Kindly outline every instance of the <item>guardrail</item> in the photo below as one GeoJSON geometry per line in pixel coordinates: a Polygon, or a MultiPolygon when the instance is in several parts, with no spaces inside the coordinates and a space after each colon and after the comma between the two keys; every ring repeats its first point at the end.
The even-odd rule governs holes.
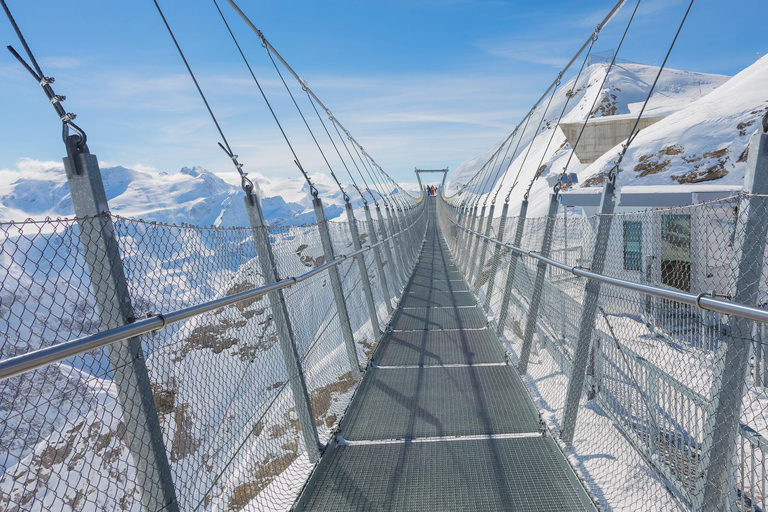
{"type": "Polygon", "coordinates": [[[402,231],[377,242],[345,255],[341,255],[332,260],[296,277],[287,278],[275,283],[240,292],[232,295],[168,313],[154,315],[127,325],[72,340],[0,361],[0,382],[29,371],[104,347],[119,341],[161,330],[167,326],[227,306],[248,300],[254,300],[265,296],[271,292],[289,288],[324,272],[349,259],[365,253],[401,236],[407,231],[413,228],[413,224],[402,231]]]}
{"type": "Polygon", "coordinates": [[[694,306],[702,310],[738,316],[763,323],[768,322],[768,310],[758,308],[713,297],[707,293],[696,294],[637,283],[592,272],[577,266],[570,266],[544,256],[532,250],[526,250],[485,235],[460,225],[454,221],[451,221],[459,228],[476,237],[501,246],[511,250],[518,254],[530,257],[536,260],[579,277],[583,277],[594,281],[656,297],[670,300],[694,306]]]}

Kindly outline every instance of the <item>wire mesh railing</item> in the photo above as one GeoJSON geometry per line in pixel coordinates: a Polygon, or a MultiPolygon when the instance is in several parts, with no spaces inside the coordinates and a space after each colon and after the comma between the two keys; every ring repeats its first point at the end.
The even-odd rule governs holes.
{"type": "MultiPolygon", "coordinates": [[[[283,510],[291,507],[313,467],[290,373],[280,341],[278,317],[265,292],[167,325],[164,314],[266,287],[252,228],[214,228],[168,225],[105,215],[100,217],[3,223],[0,292],[0,363],[105,333],[104,300],[130,301],[136,326],[145,319],[162,319],[162,325],[140,337],[132,359],[118,362],[111,352],[121,341],[0,380],[0,510],[148,510],[149,497],[142,482],[155,477],[147,460],[159,446],[168,463],[178,510],[283,510]],[[135,430],[123,406],[141,395],[120,370],[138,362],[146,366],[152,400],[141,406],[153,410],[162,444],[152,445],[135,430]],[[125,295],[91,277],[85,246],[103,233],[109,225],[128,287],[125,295]]],[[[317,225],[267,229],[278,276],[299,276],[318,269],[318,274],[286,284],[280,297],[290,316],[291,331],[320,445],[328,443],[358,383],[350,369],[317,225]]],[[[372,284],[379,328],[387,324],[392,304],[402,289],[388,251],[379,250],[389,293],[383,292],[374,258],[369,239],[372,229],[383,244],[414,244],[422,238],[427,224],[423,206],[399,212],[403,231],[385,233],[380,222],[358,222],[366,271],[372,284]]],[[[378,341],[364,300],[360,270],[353,258],[336,258],[359,361],[364,364],[378,341]]],[[[329,222],[336,255],[353,253],[351,233],[347,222],[329,222]]],[[[414,252],[401,251],[406,273],[416,264],[414,252]]]]}
{"type": "Polygon", "coordinates": [[[440,201],[439,220],[455,258],[461,263],[475,254],[468,251],[466,234],[487,246],[486,257],[469,266],[466,278],[506,346],[512,362],[525,370],[523,378],[548,428],[561,439],[561,446],[599,505],[606,510],[727,510],[763,511],[768,505],[766,464],[768,444],[768,391],[765,386],[766,280],[768,265],[745,279],[757,291],[752,317],[710,307],[713,303],[731,305],[746,276],[738,265],[750,220],[765,237],[768,197],[746,195],[692,206],[611,215],[603,276],[589,276],[600,218],[560,213],[548,227],[547,218],[495,218],[488,239],[465,230],[474,220],[461,215],[461,209],[440,201]],[[587,325],[589,346],[583,389],[579,390],[575,428],[567,441],[568,389],[573,377],[587,294],[598,278],[602,279],[593,325],[587,325]],[[723,433],[724,408],[737,413],[738,424],[723,433]],[[720,501],[713,499],[714,474],[721,474],[720,501]],[[679,300],[667,295],[686,292],[679,300]],[[713,438],[724,440],[717,447],[713,438]],[[552,245],[545,251],[548,236],[552,245]]]}

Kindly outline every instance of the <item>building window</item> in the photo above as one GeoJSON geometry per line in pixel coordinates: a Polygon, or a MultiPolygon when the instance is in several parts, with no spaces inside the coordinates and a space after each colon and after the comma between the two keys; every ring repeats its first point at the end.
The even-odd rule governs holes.
{"type": "Polygon", "coordinates": [[[642,271],[642,222],[638,221],[624,221],[624,268],[627,270],[638,271],[642,271]]]}

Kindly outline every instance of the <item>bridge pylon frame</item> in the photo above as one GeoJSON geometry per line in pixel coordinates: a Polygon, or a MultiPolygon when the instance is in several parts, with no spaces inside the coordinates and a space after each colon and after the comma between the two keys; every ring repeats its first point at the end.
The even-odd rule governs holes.
{"type": "Polygon", "coordinates": [[[414,171],[417,177],[418,182],[420,191],[423,193],[424,186],[423,186],[420,175],[423,173],[443,173],[443,178],[441,182],[440,188],[444,188],[446,178],[449,171],[448,166],[444,169],[423,169],[415,168],[414,171]]]}

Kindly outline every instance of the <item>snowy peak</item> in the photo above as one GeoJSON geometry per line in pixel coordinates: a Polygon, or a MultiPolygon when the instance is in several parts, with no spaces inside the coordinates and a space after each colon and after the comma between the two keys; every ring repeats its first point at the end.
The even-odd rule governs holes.
{"type": "MultiPolygon", "coordinates": [[[[739,182],[743,177],[743,154],[749,135],[754,132],[753,124],[759,116],[768,94],[763,91],[768,78],[768,59],[763,59],[732,79],[725,76],[664,69],[643,115],[642,129],[624,159],[619,186],[693,183],[726,178],[723,183],[739,182]]],[[[533,113],[519,141],[519,147],[514,159],[505,160],[497,177],[493,177],[482,192],[512,190],[510,208],[516,208],[530,185],[533,208],[531,214],[544,214],[546,201],[541,200],[551,189],[544,178],[551,172],[561,172],[568,162],[568,172],[577,174],[581,187],[599,185],[619,153],[658,73],[658,67],[629,63],[615,65],[606,80],[607,64],[597,64],[587,67],[578,80],[572,79],[556,92],[547,110],[547,101],[533,113]],[[593,158],[582,161],[572,156],[573,150],[565,133],[568,124],[580,127],[586,120],[590,125],[609,123],[616,125],[619,134],[614,147],[602,148],[593,158]],[[558,118],[564,110],[563,127],[557,127],[558,118]]],[[[448,192],[454,192],[480,169],[501,145],[501,140],[482,155],[464,163],[449,176],[448,192]]],[[[516,135],[510,156],[518,143],[516,135]]]]}
{"type": "MultiPolygon", "coordinates": [[[[749,140],[757,129],[761,118],[768,112],[768,91],[764,88],[768,80],[768,59],[762,58],[708,95],[696,99],[656,124],[639,132],[622,163],[619,186],[685,185],[703,183],[716,183],[722,186],[739,186],[743,183],[749,140]]],[[[580,173],[582,187],[599,185],[602,181],[600,177],[609,169],[615,156],[612,150],[580,173]]]]}
{"type": "MultiPolygon", "coordinates": [[[[216,174],[198,166],[182,168],[178,173],[154,172],[143,172],[120,166],[102,166],[101,173],[111,211],[120,215],[165,223],[224,226],[245,226],[248,222],[240,187],[226,182],[216,174]]],[[[72,216],[74,212],[63,166],[55,162],[39,162],[32,160],[22,160],[16,170],[0,170],[0,220],[17,220],[29,218],[72,216]]],[[[305,179],[290,178],[273,182],[254,174],[261,186],[266,220],[272,225],[287,225],[306,224],[314,221],[310,191],[305,179]]],[[[324,201],[329,219],[342,215],[343,198],[335,181],[329,175],[318,174],[311,176],[324,201]]]]}

